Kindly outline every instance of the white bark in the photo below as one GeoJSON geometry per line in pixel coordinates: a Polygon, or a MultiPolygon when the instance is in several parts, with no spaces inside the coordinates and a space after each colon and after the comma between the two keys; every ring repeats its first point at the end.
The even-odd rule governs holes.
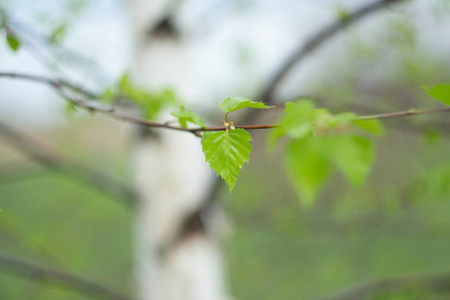
{"type": "MultiPolygon", "coordinates": [[[[136,269],[138,296],[140,300],[226,300],[222,275],[222,261],[218,240],[215,232],[198,232],[172,245],[184,218],[198,207],[205,198],[215,177],[204,160],[199,139],[192,134],[168,131],[158,131],[158,137],[139,139],[136,144],[134,158],[135,187],[140,200],[136,210],[136,269]]],[[[167,37],[152,38],[148,36],[148,30],[161,16],[168,2],[164,0],[133,0],[131,4],[135,38],[135,62],[134,77],[137,83],[148,89],[156,90],[167,87],[173,87],[183,100],[198,99],[200,92],[194,81],[189,68],[188,40],[183,38],[183,32],[181,27],[177,40],[167,37]]]]}

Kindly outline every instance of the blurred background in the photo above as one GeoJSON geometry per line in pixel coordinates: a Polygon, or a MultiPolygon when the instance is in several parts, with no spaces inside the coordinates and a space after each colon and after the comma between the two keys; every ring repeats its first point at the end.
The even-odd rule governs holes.
{"type": "MultiPolygon", "coordinates": [[[[376,161],[368,179],[360,188],[350,187],[339,174],[334,174],[310,209],[302,207],[284,169],[284,152],[280,149],[271,154],[266,148],[267,131],[252,132],[253,150],[249,164],[245,165],[232,194],[222,185],[217,196],[226,216],[226,235],[221,241],[227,291],[232,299],[316,299],[365,283],[376,285],[386,278],[405,279],[366,297],[341,299],[450,299],[450,280],[440,282],[450,274],[450,119],[444,113],[385,120],[385,136],[373,138],[376,143],[376,161]]],[[[134,213],[125,203],[127,196],[113,197],[114,191],[93,188],[77,166],[86,166],[115,182],[131,184],[130,158],[133,154],[133,126],[81,109],[74,111],[49,87],[40,83],[0,77],[0,125],[0,148],[0,257],[17,258],[72,274],[111,288],[132,299],[136,297],[134,271],[134,213]],[[44,163],[34,153],[44,153],[51,159],[44,163]],[[70,163],[62,168],[54,166],[60,159],[70,163]]],[[[438,106],[421,90],[421,86],[450,82],[450,0],[417,0],[391,4],[345,28],[291,70],[277,88],[273,98],[278,107],[300,96],[307,95],[333,112],[351,111],[360,114],[372,114],[438,106]]],[[[190,108],[209,116],[208,125],[218,126],[222,121],[218,105],[225,97],[239,94],[250,98],[259,95],[268,79],[297,47],[333,20],[345,19],[352,11],[371,1],[363,0],[340,0],[308,1],[304,0],[258,1],[188,0],[172,5],[183,10],[183,16],[177,25],[187,29],[189,39],[185,44],[191,78],[201,93],[190,108]]],[[[135,70],[136,43],[133,34],[133,17],[129,2],[113,0],[85,1],[61,1],[1,0],[0,5],[10,15],[9,24],[23,39],[23,46],[15,54],[5,43],[0,43],[0,71],[33,74],[70,80],[85,89],[102,92],[114,86],[126,72],[135,70]]],[[[29,272],[24,277],[0,260],[0,299],[110,299],[101,295],[85,295],[40,277],[40,272],[29,272]]],[[[266,115],[261,123],[273,123],[281,109],[266,115]]],[[[177,92],[181,99],[198,97],[177,92]]]]}

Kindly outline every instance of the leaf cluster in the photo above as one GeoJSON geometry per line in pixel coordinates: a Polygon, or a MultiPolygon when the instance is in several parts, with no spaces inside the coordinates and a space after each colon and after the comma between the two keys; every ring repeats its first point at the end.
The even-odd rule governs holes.
{"type": "Polygon", "coordinates": [[[333,169],[338,169],[348,180],[352,185],[357,186],[363,182],[367,175],[373,162],[374,154],[372,142],[361,133],[360,129],[371,133],[382,134],[383,130],[378,121],[372,120],[366,124],[357,121],[357,116],[352,113],[343,113],[334,115],[325,109],[316,109],[311,101],[305,100],[287,103],[285,112],[280,121],[281,127],[273,130],[268,140],[272,145],[283,136],[289,139],[285,147],[285,162],[292,182],[296,189],[303,204],[310,205],[316,196],[333,169]]]}
{"type": "Polygon", "coordinates": [[[167,88],[159,92],[149,91],[136,85],[132,80],[129,72],[125,72],[114,87],[105,89],[100,98],[105,102],[110,103],[114,103],[120,100],[126,100],[138,106],[141,110],[145,118],[150,120],[157,118],[159,113],[165,108],[178,106],[179,102],[173,90],[167,88]]]}

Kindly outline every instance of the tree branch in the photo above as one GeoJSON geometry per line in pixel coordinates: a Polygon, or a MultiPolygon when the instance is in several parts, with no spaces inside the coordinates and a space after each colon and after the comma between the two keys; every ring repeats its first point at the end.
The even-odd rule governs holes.
{"type": "Polygon", "coordinates": [[[47,171],[40,168],[32,167],[27,164],[20,163],[16,162],[8,162],[0,165],[0,185],[2,184],[14,182],[21,180],[24,180],[34,178],[43,178],[41,177],[49,174],[47,171]]]}
{"type": "Polygon", "coordinates": [[[416,291],[441,293],[446,292],[446,293],[450,292],[450,274],[437,274],[439,275],[423,276],[409,276],[385,279],[369,282],[349,288],[329,296],[321,298],[317,298],[317,300],[357,300],[372,299],[371,297],[381,294],[400,292],[410,288],[416,291]]]}
{"type": "Polygon", "coordinates": [[[99,98],[99,95],[92,91],[85,89],[80,86],[68,81],[63,79],[58,79],[56,80],[42,76],[28,74],[9,72],[0,72],[0,76],[15,79],[21,79],[46,84],[52,86],[56,86],[54,85],[65,87],[82,94],[91,99],[99,98]]]}
{"type": "Polygon", "coordinates": [[[30,280],[59,285],[77,293],[95,297],[101,297],[102,299],[121,300],[130,300],[132,299],[115,292],[108,288],[80,277],[47,267],[28,262],[12,257],[0,254],[0,270],[9,272],[21,277],[24,277],[30,280]]]}
{"type": "MultiPolygon", "coordinates": [[[[14,73],[6,73],[0,72],[0,77],[4,77],[19,78],[29,80],[46,84],[52,87],[64,98],[75,105],[86,109],[92,112],[104,114],[116,119],[142,126],[154,128],[161,128],[188,132],[196,134],[206,131],[223,131],[227,129],[227,127],[223,126],[196,128],[185,128],[177,126],[174,126],[166,122],[164,123],[153,121],[138,117],[127,115],[121,112],[118,112],[114,106],[106,106],[92,101],[88,101],[74,96],[68,95],[65,89],[67,87],[72,90],[73,85],[69,83],[66,84],[43,77],[31,75],[14,73]]],[[[440,112],[446,112],[450,111],[450,107],[445,107],[441,108],[420,110],[412,110],[373,115],[363,116],[357,117],[356,120],[384,119],[423,114],[428,114],[440,112]]],[[[262,124],[258,125],[239,125],[234,127],[237,128],[249,130],[260,129],[267,129],[279,127],[281,125],[275,124],[262,124]]]]}
{"type": "Polygon", "coordinates": [[[44,147],[30,138],[23,135],[5,124],[0,122],[0,135],[2,135],[9,140],[12,145],[19,149],[41,165],[47,168],[61,172],[70,177],[74,178],[90,185],[102,191],[116,199],[124,199],[127,206],[133,205],[135,201],[135,196],[132,189],[124,184],[97,171],[83,166],[77,163],[62,158],[58,155],[50,154],[44,150],[44,147]]]}
{"type": "Polygon", "coordinates": [[[273,93],[278,85],[293,67],[295,65],[301,62],[310,54],[319,48],[342,30],[390,4],[404,1],[406,0],[376,0],[365,5],[348,14],[344,19],[337,19],[321,29],[310,37],[306,42],[302,42],[294,52],[289,56],[285,60],[278,69],[277,69],[264,86],[264,89],[257,99],[262,100],[268,104],[272,104],[273,93]]]}

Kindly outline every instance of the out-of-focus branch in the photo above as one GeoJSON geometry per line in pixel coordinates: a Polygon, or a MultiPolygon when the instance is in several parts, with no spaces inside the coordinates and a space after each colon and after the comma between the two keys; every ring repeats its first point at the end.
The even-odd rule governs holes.
{"type": "Polygon", "coordinates": [[[131,300],[131,298],[127,297],[99,284],[93,282],[75,275],[67,273],[47,267],[42,266],[37,264],[24,261],[20,259],[1,254],[0,255],[0,271],[11,273],[18,276],[27,278],[27,279],[40,282],[47,284],[52,284],[66,288],[74,292],[88,296],[102,298],[100,299],[121,300],[131,300]]]}
{"type": "Polygon", "coordinates": [[[437,274],[439,275],[421,276],[409,276],[386,279],[378,280],[369,282],[349,288],[326,297],[315,299],[318,300],[361,300],[370,299],[378,295],[394,294],[394,293],[408,290],[408,289],[416,291],[440,293],[450,293],[450,274],[437,274]]]}
{"type": "Polygon", "coordinates": [[[68,88],[73,91],[82,94],[90,99],[94,99],[99,98],[99,95],[92,91],[86,89],[76,84],[63,79],[56,79],[56,80],[42,76],[28,74],[9,72],[0,72],[0,76],[15,79],[20,79],[32,81],[45,84],[52,86],[59,86],[68,88]]]}
{"type": "Polygon", "coordinates": [[[333,37],[344,29],[353,24],[354,24],[375,12],[376,12],[392,3],[398,3],[406,0],[377,0],[366,4],[345,16],[345,18],[336,20],[321,29],[310,37],[306,42],[302,42],[294,51],[291,55],[289,55],[274,73],[265,85],[263,90],[257,99],[262,100],[269,104],[273,102],[273,93],[278,85],[293,67],[301,62],[333,37]]]}
{"type": "Polygon", "coordinates": [[[0,185],[2,184],[14,182],[22,180],[30,179],[35,178],[42,178],[42,176],[49,175],[47,171],[42,169],[42,168],[30,166],[27,164],[16,162],[11,162],[7,163],[0,164],[0,185]]]}
{"type": "Polygon", "coordinates": [[[30,138],[23,135],[5,124],[0,122],[0,135],[1,135],[8,139],[11,144],[26,154],[32,159],[44,167],[61,172],[66,175],[73,178],[90,185],[104,192],[118,200],[124,200],[123,204],[130,206],[134,204],[135,200],[135,196],[133,190],[124,184],[97,171],[66,159],[61,158],[59,155],[51,154],[43,149],[47,148],[30,138]]]}

